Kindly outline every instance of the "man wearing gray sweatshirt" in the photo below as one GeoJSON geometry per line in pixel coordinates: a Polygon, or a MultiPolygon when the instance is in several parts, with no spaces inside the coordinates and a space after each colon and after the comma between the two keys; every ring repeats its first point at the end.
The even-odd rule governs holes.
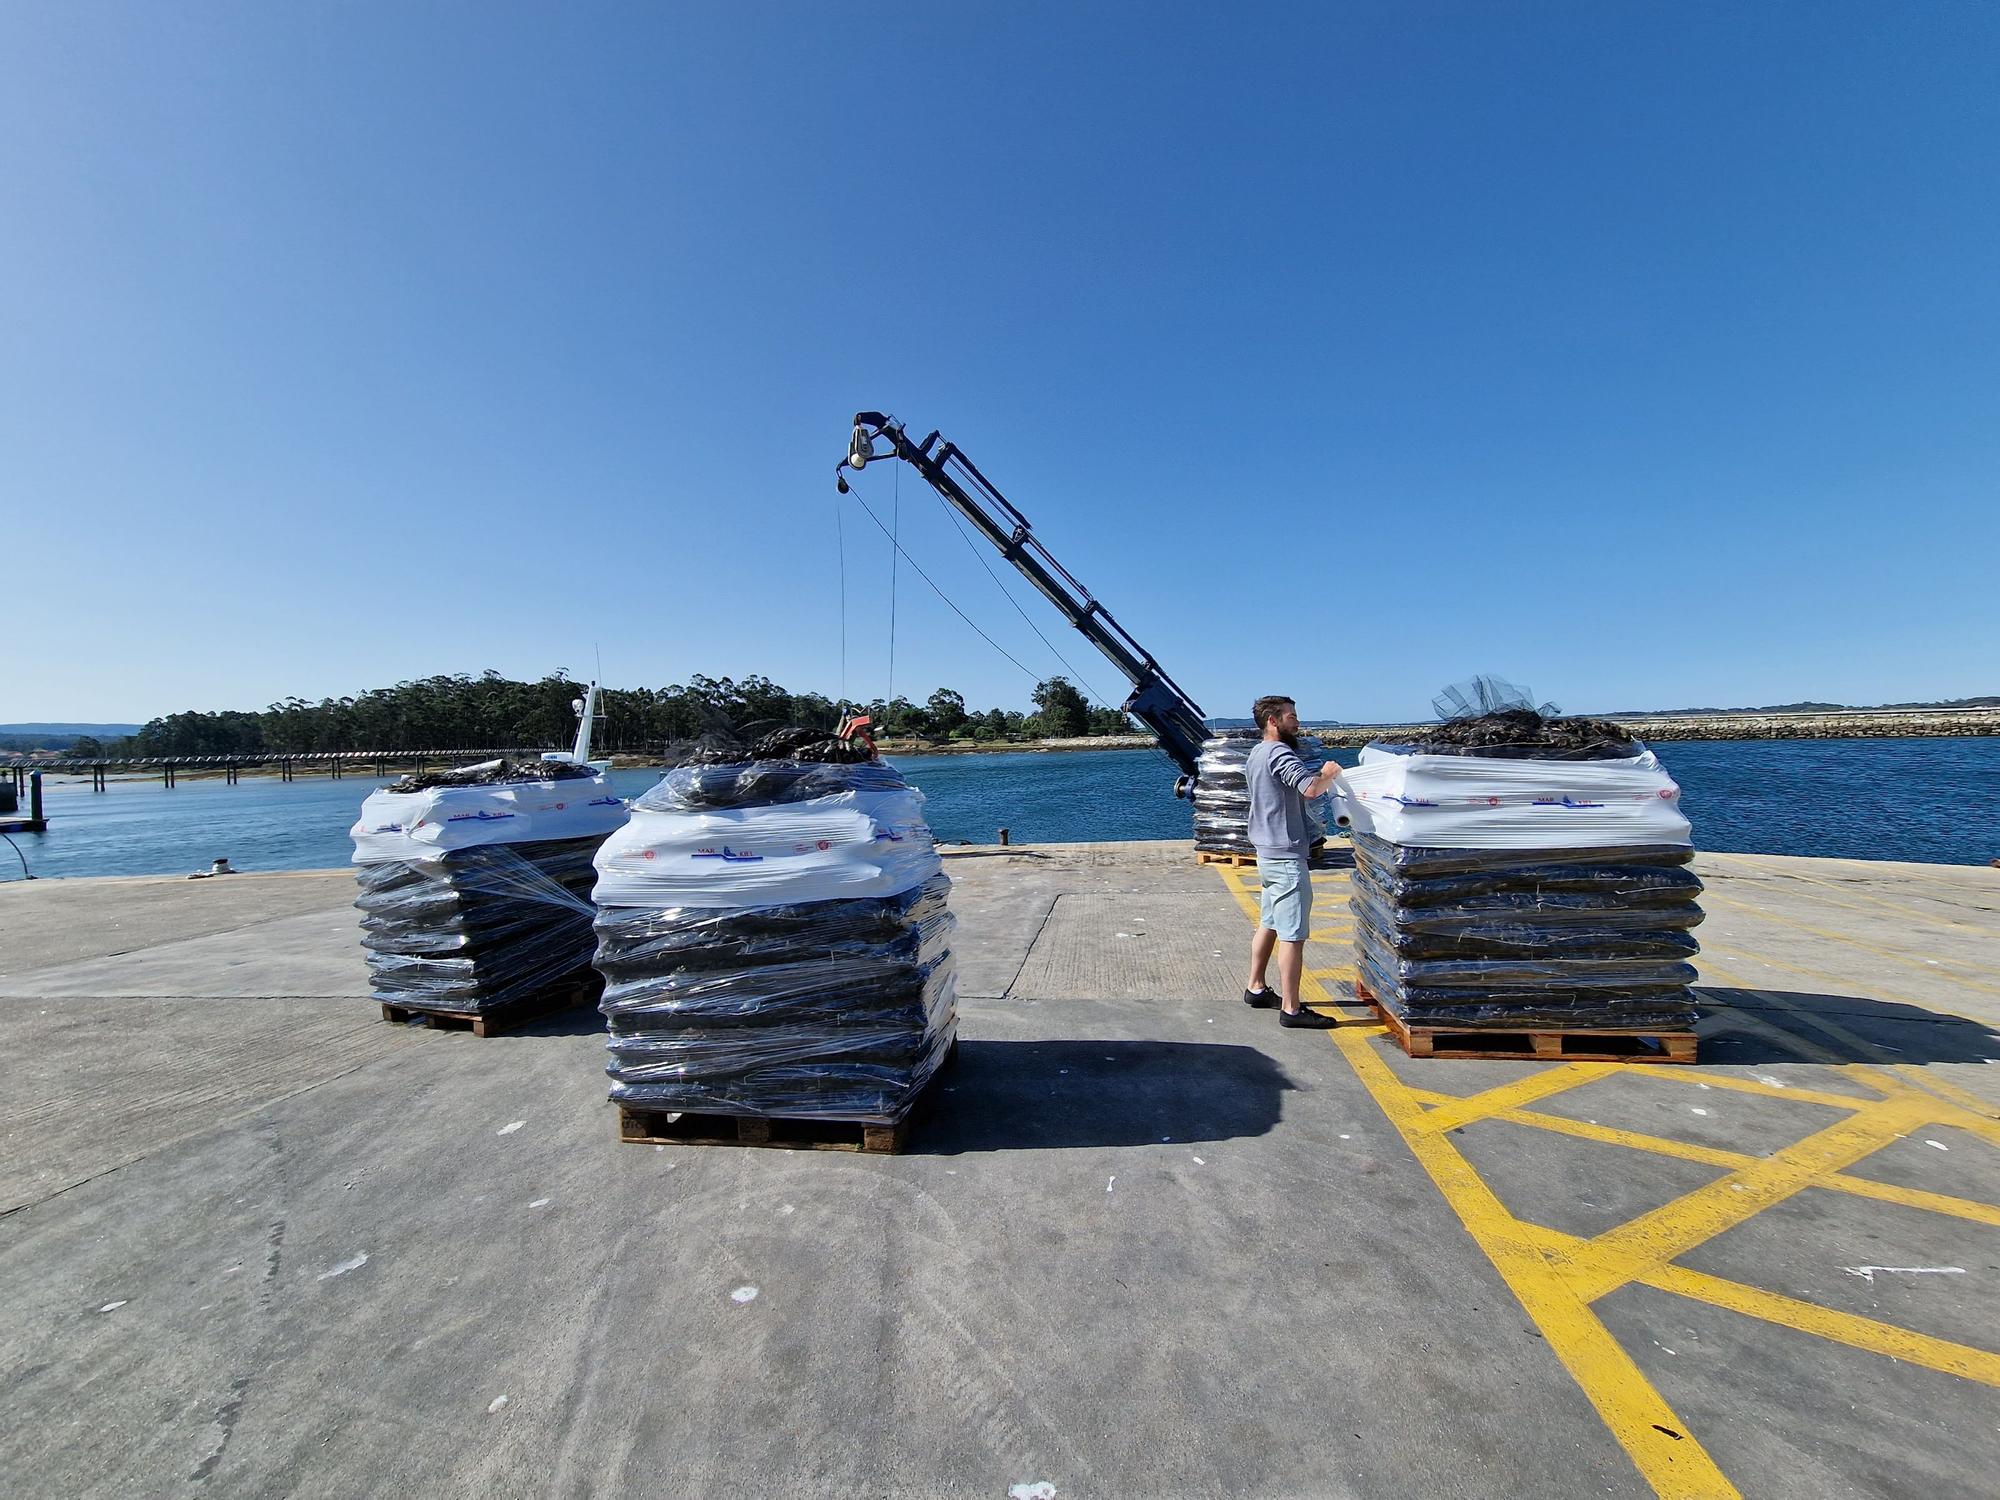
{"type": "Polygon", "coordinates": [[[1274,947],[1278,956],[1281,1026],[1328,1028],[1338,1021],[1301,1009],[1300,998],[1303,952],[1310,924],[1312,890],[1307,869],[1310,839],[1305,803],[1329,791],[1341,769],[1330,760],[1315,775],[1297,753],[1300,729],[1294,701],[1274,694],[1256,700],[1252,712],[1263,737],[1249,755],[1245,771],[1249,801],[1248,840],[1257,854],[1261,892],[1260,925],[1252,941],[1249,978],[1244,995],[1245,1004],[1267,1008],[1273,1000],[1265,978],[1274,947]]]}

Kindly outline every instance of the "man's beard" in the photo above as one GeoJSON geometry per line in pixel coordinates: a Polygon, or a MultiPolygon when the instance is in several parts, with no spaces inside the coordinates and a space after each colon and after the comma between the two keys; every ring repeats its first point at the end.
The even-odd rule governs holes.
{"type": "Polygon", "coordinates": [[[1279,738],[1286,746],[1295,752],[1299,749],[1300,741],[1300,736],[1295,733],[1289,732],[1280,727],[1279,738]]]}

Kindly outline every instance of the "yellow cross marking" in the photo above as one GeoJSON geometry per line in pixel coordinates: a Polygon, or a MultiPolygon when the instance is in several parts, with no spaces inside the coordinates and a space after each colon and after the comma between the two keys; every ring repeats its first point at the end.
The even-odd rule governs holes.
{"type": "MultiPolygon", "coordinates": [[[[1736,1489],[1594,1312],[1592,1304],[1624,1285],[1643,1285],[1948,1375],[2000,1387],[2000,1353],[1937,1338],[1674,1264],[1677,1258],[1806,1189],[1825,1189],[2000,1228],[2000,1206],[1865,1179],[1844,1170],[1924,1125],[1949,1125],[2000,1145],[2000,1109],[1920,1069],[1842,1061],[1842,1055],[1745,1010],[1727,1011],[1727,1023],[1771,1035],[1804,1059],[1836,1070],[1868,1095],[1772,1085],[1732,1075],[1598,1063],[1562,1063],[1465,1097],[1404,1084],[1376,1051],[1381,1025],[1343,1025],[1331,1038],[1651,1487],[1662,1497],[1733,1497],[1736,1489]],[[1451,1142],[1451,1131],[1481,1119],[1499,1121],[1717,1167],[1722,1176],[1592,1239],[1572,1236],[1516,1218],[1451,1142]],[[1539,1113],[1527,1106],[1612,1074],[1629,1079],[1691,1084],[1838,1109],[1844,1118],[1764,1157],[1539,1113]]],[[[1845,1057],[1881,1055],[1834,1019],[1802,1010],[1782,996],[1745,983],[1704,957],[1704,979],[1757,996],[1845,1047],[1845,1057]]],[[[1306,968],[1302,997],[1309,1005],[1337,1005],[1323,981],[1351,977],[1351,966],[1306,968]]],[[[1256,889],[1225,876],[1245,915],[1257,919],[1256,889]]]]}

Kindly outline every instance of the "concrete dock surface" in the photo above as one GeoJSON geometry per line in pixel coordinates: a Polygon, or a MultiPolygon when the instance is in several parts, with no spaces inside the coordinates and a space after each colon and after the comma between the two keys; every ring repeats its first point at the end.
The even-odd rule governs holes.
{"type": "MultiPolygon", "coordinates": [[[[0,885],[0,1491],[10,1495],[951,1496],[1069,1500],[1117,1496],[1992,1496],[2000,1444],[2000,870],[1755,856],[1705,855],[1702,1055],[1698,1067],[1407,1058],[1373,1025],[1290,1032],[1239,1002],[1256,872],[1196,866],[1185,843],[954,850],[962,1049],[903,1156],[618,1143],[594,1010],[489,1040],[386,1023],[368,998],[349,871],[0,885]]],[[[1318,873],[1308,999],[1335,1003],[1350,975],[1344,871],[1318,873]]]]}

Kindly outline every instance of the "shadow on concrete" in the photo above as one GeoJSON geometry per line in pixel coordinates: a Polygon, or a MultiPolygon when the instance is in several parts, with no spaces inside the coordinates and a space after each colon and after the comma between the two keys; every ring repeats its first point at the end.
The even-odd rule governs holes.
{"type": "Polygon", "coordinates": [[[594,1002],[558,1012],[517,1027],[508,1029],[503,1035],[524,1037],[541,1036],[571,1036],[591,1034],[604,1034],[607,1030],[606,1019],[594,1002]]]}
{"type": "Polygon", "coordinates": [[[1048,854],[1017,846],[1008,846],[985,848],[955,848],[940,846],[938,850],[941,857],[956,860],[999,857],[1044,861],[1053,857],[1048,854]]]}
{"type": "Polygon", "coordinates": [[[1702,986],[1695,991],[1701,1006],[1701,1061],[1728,1064],[1761,1064],[1829,1060],[1840,1063],[1910,1064],[2000,1061],[2000,1033],[1984,1023],[1907,1004],[1862,997],[1805,992],[1759,991],[1702,986]],[[1784,1034],[1770,1035],[1764,1025],[1784,1034]]]}
{"type": "Polygon", "coordinates": [[[1284,1071],[1263,1052],[1240,1045],[1146,1041],[1074,1040],[1009,1041],[960,1039],[956,1066],[940,1082],[940,1093],[928,1117],[911,1136],[912,1154],[947,1155],[987,1151],[1123,1146],[1223,1140],[1267,1134],[1281,1117],[1281,1095],[1292,1086],[1284,1071]]]}

